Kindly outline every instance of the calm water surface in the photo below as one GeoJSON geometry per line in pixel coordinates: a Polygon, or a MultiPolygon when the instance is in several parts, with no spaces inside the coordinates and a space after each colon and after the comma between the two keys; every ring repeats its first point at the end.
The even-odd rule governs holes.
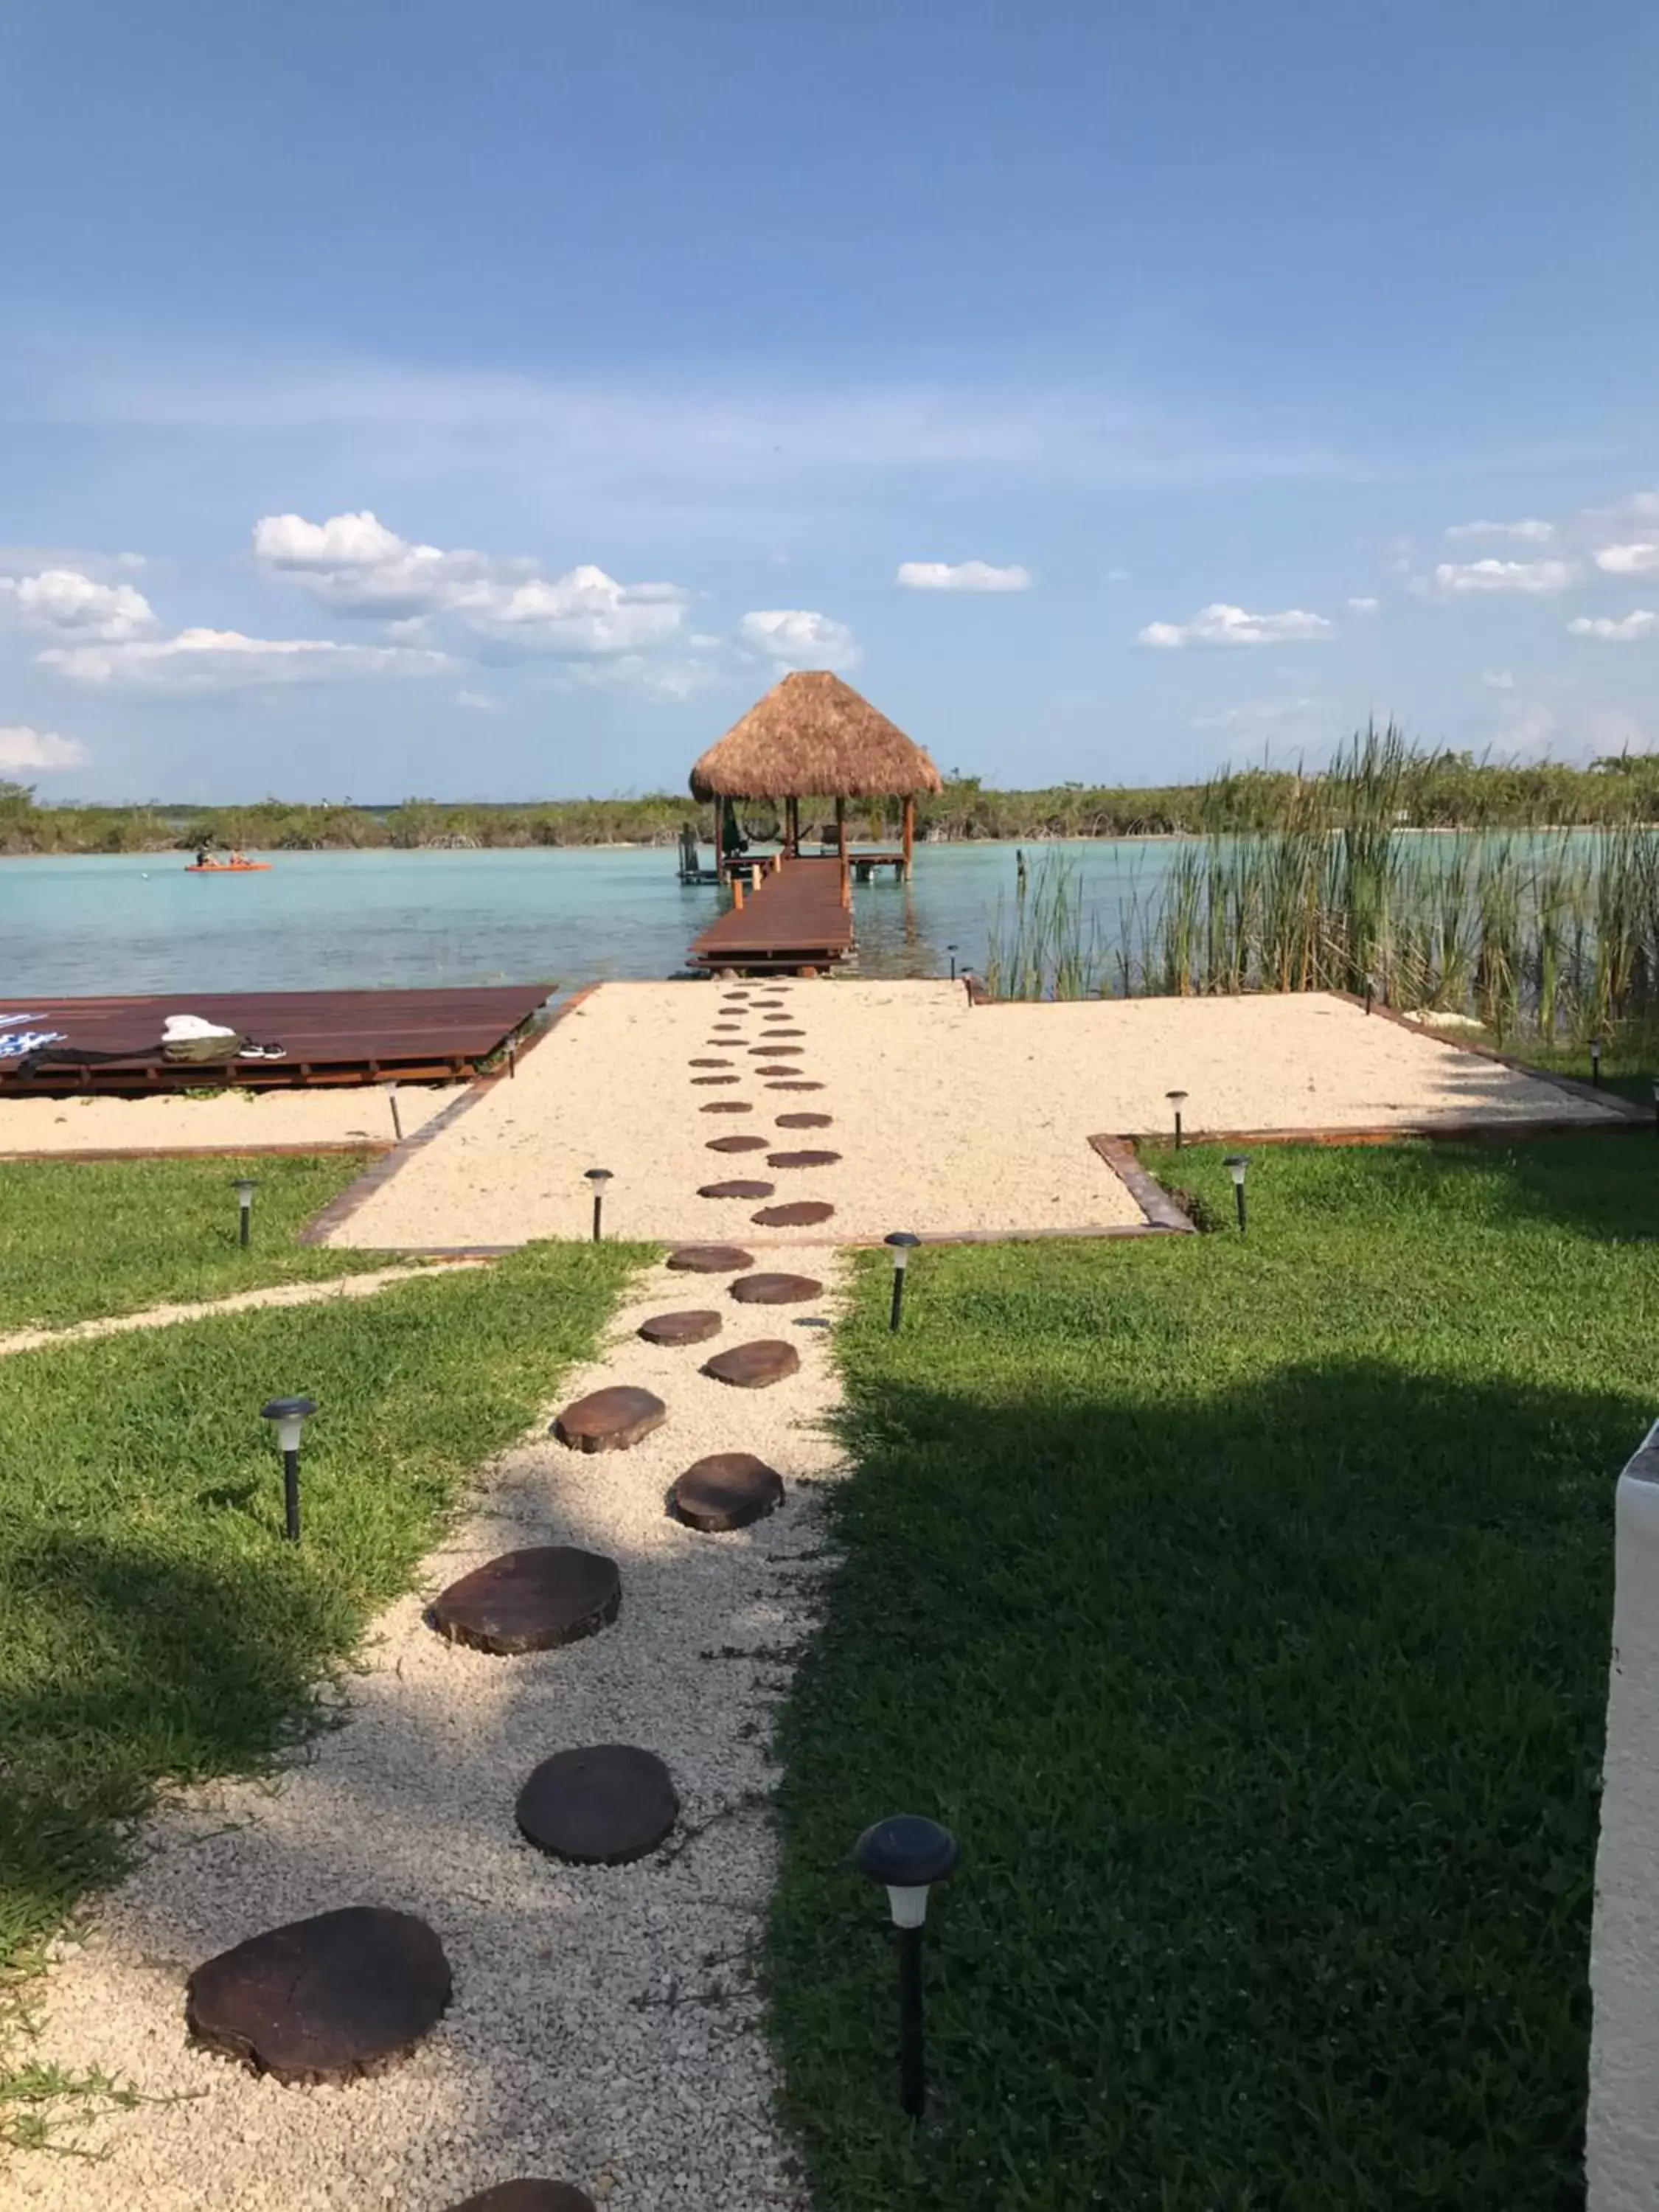
{"type": "MultiPolygon", "coordinates": [[[[270,873],[214,878],[185,874],[184,854],[0,860],[0,995],[449,985],[664,977],[682,968],[688,943],[721,910],[719,893],[678,885],[672,849],[532,848],[528,850],[275,854],[270,873]]],[[[1016,848],[988,843],[921,848],[910,885],[884,881],[854,889],[861,974],[883,976],[944,973],[953,941],[963,965],[982,969],[1000,898],[1012,903],[1016,848]]],[[[1172,848],[1158,842],[1091,841],[1026,848],[1030,859],[1064,851],[1110,943],[1123,901],[1158,880],[1172,848]]]]}

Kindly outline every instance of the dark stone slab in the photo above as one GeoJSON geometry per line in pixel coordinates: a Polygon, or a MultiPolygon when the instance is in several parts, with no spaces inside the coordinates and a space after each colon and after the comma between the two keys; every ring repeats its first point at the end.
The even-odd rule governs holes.
{"type": "Polygon", "coordinates": [[[823,1222],[832,1218],[836,1210],[833,1205],[825,1201],[796,1201],[760,1210],[750,1218],[757,1226],[804,1226],[823,1222]]]}
{"type": "Polygon", "coordinates": [[[649,1317],[635,1332],[642,1340],[657,1346],[677,1346],[705,1341],[718,1334],[722,1325],[720,1314],[712,1310],[690,1310],[665,1313],[649,1317]]]}
{"type": "Polygon", "coordinates": [[[189,1977],[185,2023],[192,2040],[284,2083],[343,2083],[409,2051],[428,2033],[449,2004],[452,1973],[439,1938],[427,1923],[411,1914],[359,1905],[274,1928],[209,1960],[189,1977]]]}
{"type": "Polygon", "coordinates": [[[776,1185],[762,1181],[745,1179],[729,1179],[698,1188],[698,1196],[708,1199],[749,1199],[772,1196],[776,1185]]]}
{"type": "Polygon", "coordinates": [[[754,1267],[753,1256],[738,1247],[720,1244],[680,1246],[672,1252],[665,1263],[670,1270],[703,1273],[737,1273],[754,1267]]]}
{"type": "Polygon", "coordinates": [[[747,1113],[754,1110],[750,1103],[744,1102],[722,1101],[708,1103],[702,1105],[699,1110],[705,1114],[724,1114],[747,1113]]]}
{"type": "Polygon", "coordinates": [[[799,1129],[827,1127],[831,1125],[834,1117],[826,1113],[807,1110],[784,1113],[776,1117],[776,1127],[787,1129],[799,1129]]]}
{"type": "Polygon", "coordinates": [[[670,1492],[670,1506],[676,1516],[694,1528],[712,1534],[738,1529],[770,1514],[784,1501],[784,1486],[781,1477],[769,1465],[749,1453],[734,1452],[713,1455],[699,1460],[677,1480],[670,1492]]]}
{"type": "Polygon", "coordinates": [[[659,1846],[674,1827],[679,1804],[666,1766],[652,1753],[629,1746],[605,1745],[564,1751],[540,1763],[524,1784],[514,1808],[518,1826],[530,1842],[558,1857],[584,1864],[621,1865],[639,1859],[659,1846]]]}
{"type": "Polygon", "coordinates": [[[774,1059],[795,1058],[802,1055],[805,1048],[798,1045],[782,1044],[761,1044],[748,1048],[749,1056],[774,1059]]]}
{"type": "Polygon", "coordinates": [[[749,1389],[767,1388],[799,1372],[800,1360],[796,1346],[782,1340],[760,1340],[738,1346],[708,1359],[701,1372],[713,1379],[737,1387],[749,1389]]]}
{"type": "Polygon", "coordinates": [[[827,1150],[802,1149],[796,1151],[782,1151],[768,1153],[768,1164],[777,1169],[804,1169],[826,1166],[838,1163],[842,1156],[836,1152],[827,1150]]]}
{"type": "Polygon", "coordinates": [[[703,1075],[692,1078],[693,1085],[696,1086],[722,1086],[735,1084],[741,1079],[737,1073],[727,1074],[703,1075]]]}
{"type": "Polygon", "coordinates": [[[819,1280],[793,1273],[763,1272],[744,1276],[731,1285],[729,1293],[732,1299],[742,1304],[779,1304],[812,1302],[822,1297],[824,1286],[819,1280]]]}
{"type": "Polygon", "coordinates": [[[706,1140],[705,1148],[723,1154],[737,1154],[766,1149],[770,1139],[758,1135],[740,1134],[706,1140]]]}
{"type": "Polygon", "coordinates": [[[621,1598],[619,1570],[611,1559],[568,1547],[539,1547],[504,1554],[453,1583],[434,1601],[430,1615],[436,1630],[448,1639],[494,1653],[511,1655],[556,1647],[593,1634],[617,1617],[621,1598]]]}
{"type": "Polygon", "coordinates": [[[821,1081],[793,1079],[775,1079],[768,1082],[765,1086],[772,1091],[802,1092],[815,1092],[822,1090],[824,1086],[821,1081]]]}
{"type": "Polygon", "coordinates": [[[529,2178],[510,2181],[481,2191],[447,2209],[449,2212],[598,2212],[593,2201],[586,2193],[568,2184],[553,2180],[529,2178]]]}
{"type": "Polygon", "coordinates": [[[647,1390],[633,1386],[614,1385],[592,1392],[564,1408],[552,1424],[551,1433],[568,1447],[586,1454],[627,1449],[662,1425],[667,1415],[665,1402],[647,1390]]]}
{"type": "Polygon", "coordinates": [[[733,1063],[731,1060],[722,1057],[700,1057],[692,1059],[688,1062],[691,1067],[702,1069],[720,1069],[732,1067],[733,1063]]]}

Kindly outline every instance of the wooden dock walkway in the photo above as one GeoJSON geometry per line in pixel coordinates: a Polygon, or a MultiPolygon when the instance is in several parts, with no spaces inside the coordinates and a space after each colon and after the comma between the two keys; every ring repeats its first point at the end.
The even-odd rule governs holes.
{"type": "Polygon", "coordinates": [[[380,1079],[453,1080],[470,1077],[535,1014],[548,996],[548,984],[509,987],[231,994],[179,992],[149,997],[20,998],[0,1000],[0,1037],[21,1031],[56,1040],[24,1060],[0,1057],[0,1097],[35,1095],[153,1095],[172,1090],[214,1087],[259,1088],[365,1084],[380,1079]],[[282,1045],[284,1055],[192,1066],[166,1062],[159,1048],[162,1024],[170,1014],[193,1014],[240,1032],[249,1043],[282,1045]]]}
{"type": "Polygon", "coordinates": [[[759,884],[694,941],[687,957],[691,965],[702,968],[761,970],[794,969],[838,965],[850,958],[855,944],[847,875],[839,859],[792,859],[771,869],[759,884]]]}

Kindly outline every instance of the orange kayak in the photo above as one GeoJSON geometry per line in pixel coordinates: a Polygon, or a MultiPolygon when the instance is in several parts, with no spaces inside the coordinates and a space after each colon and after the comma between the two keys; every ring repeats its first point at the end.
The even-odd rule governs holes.
{"type": "Polygon", "coordinates": [[[239,863],[225,862],[222,863],[187,864],[185,872],[201,873],[233,873],[264,872],[270,868],[271,863],[243,861],[239,863]]]}

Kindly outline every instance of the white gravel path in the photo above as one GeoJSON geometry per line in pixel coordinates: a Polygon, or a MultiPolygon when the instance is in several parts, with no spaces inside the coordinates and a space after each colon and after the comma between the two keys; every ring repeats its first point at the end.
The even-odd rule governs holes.
{"type": "MultiPolygon", "coordinates": [[[[394,1140],[390,1104],[383,1085],[252,1092],[228,1091],[207,1097],[0,1098],[0,1158],[94,1153],[213,1152],[234,1147],[252,1154],[276,1146],[389,1145],[394,1140]]],[[[457,1085],[399,1085],[398,1103],[404,1135],[412,1135],[460,1095],[457,1085]]]]}
{"type": "Polygon", "coordinates": [[[1091,1134],[1158,1132],[1170,1127],[1169,1089],[1186,1089],[1190,1132],[1383,1127],[1463,1120],[1609,1119],[1608,1109],[1325,994],[970,1006],[962,988],[943,982],[838,981],[746,986],[733,1036],[723,1036],[729,988],[715,981],[607,984],[573,1010],[505,1083],[414,1155],[332,1235],[333,1243],[393,1249],[495,1244],[583,1234],[588,1200],[581,1170],[596,1164],[616,1171],[606,1218],[618,1234],[786,1243],[815,1232],[755,1226],[756,1201],[698,1200],[697,1185],[731,1174],[775,1181],[776,1200],[822,1195],[837,1209],[822,1233],[848,1241],[878,1237],[898,1226],[934,1235],[1125,1226],[1142,1218],[1133,1198],[1086,1143],[1091,1134]],[[753,1132],[844,1155],[834,1167],[772,1172],[760,1153],[724,1160],[705,1148],[714,1134],[753,1132]],[[767,1026],[799,1030],[798,1068],[823,1090],[799,1094],[767,1088],[755,1048],[767,1026]],[[777,1132],[775,1116],[801,1108],[834,1115],[823,1131],[777,1132]],[[685,1110],[726,1099],[752,1109],[731,1116],[685,1110]],[[774,997],[785,1002],[775,1018],[754,1010],[774,997]]]}
{"type": "MultiPolygon", "coordinates": [[[[424,1626],[417,1596],[384,1614],[334,1729],[272,1789],[249,1782],[195,1793],[153,1825],[143,1866],[94,1916],[85,1948],[68,1948],[50,1983],[37,2058],[78,2071],[100,2067],[158,2100],[92,2125],[103,2161],[23,2157],[0,2189],[5,2203],[72,2212],[294,2212],[386,2205],[426,2212],[520,2173],[559,2174],[629,2212],[803,2206],[775,2120],[750,1959],[774,1875],[769,1713],[812,1620],[822,1536],[811,1487],[837,1473],[836,1449],[821,1425],[836,1397],[825,1305],[744,1309],[726,1297],[726,1279],[654,1271],[618,1318],[612,1346],[546,1409],[607,1382],[641,1382],[665,1399],[669,1421],[630,1453],[580,1456],[538,1432],[492,1473],[474,1515],[424,1566],[427,1592],[507,1548],[565,1540],[617,1559],[624,1591],[618,1622],[567,1650],[507,1660],[446,1644],[424,1626]],[[455,2002],[434,2034],[405,2063],[346,2090],[283,2088],[185,2046],[184,1983],[195,1964],[265,1927],[349,1902],[380,1903],[422,1913],[440,1933],[455,1971],[455,2002]],[[629,1741],[665,1758],[682,1797],[682,1826],[660,1854],[619,1869],[566,1868],[519,1839],[512,1805],[530,1768],[556,1749],[629,1741]],[[667,1485],[698,1455],[732,1448],[756,1451],[783,1474],[788,1495],[780,1512],[740,1534],[702,1536],[665,1517],[667,1485]],[[775,1334],[799,1345],[801,1373],[767,1391],[735,1390],[701,1376],[699,1362],[722,1346],[775,1334]],[[714,1344],[675,1351],[638,1343],[631,1332],[650,1312],[718,1306],[728,1319],[714,1344]]],[[[794,1254],[792,1265],[833,1285],[838,1261],[829,1249],[794,1254]]]]}

